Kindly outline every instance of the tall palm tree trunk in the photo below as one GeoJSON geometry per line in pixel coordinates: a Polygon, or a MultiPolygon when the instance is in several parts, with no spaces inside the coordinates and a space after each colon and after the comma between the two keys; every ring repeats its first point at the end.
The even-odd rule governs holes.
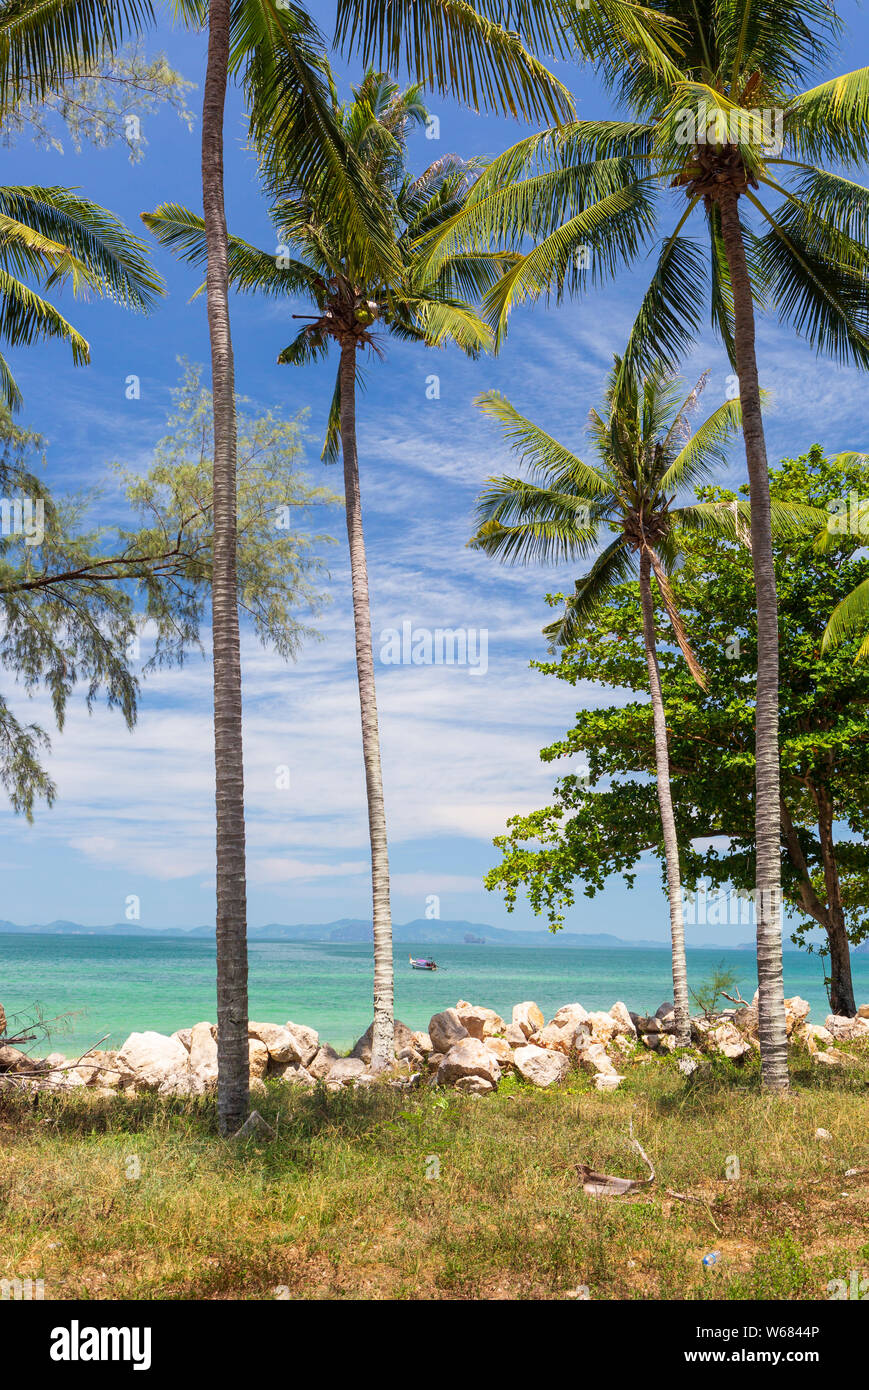
{"type": "Polygon", "coordinates": [[[640,587],[644,641],[652,704],[658,796],[664,844],[668,889],[672,951],[672,970],[677,1044],[686,1047],[690,1042],[690,1022],[679,850],[671,793],[668,740],[659,666],[657,657],[654,607],[651,584],[651,561],[645,550],[640,557],[640,587]]]}
{"type": "Polygon", "coordinates": [[[204,90],[202,142],[203,205],[207,251],[207,311],[211,346],[214,425],[212,606],[215,770],[216,780],[218,1111],[221,1133],[233,1133],[248,1118],[249,1086],[246,903],[241,677],[236,565],[236,429],[233,356],[228,307],[228,249],[223,186],[223,131],[230,34],[230,0],[210,0],[207,69],[204,90]]]}
{"type": "Polygon", "coordinates": [[[374,953],[374,1016],[371,1065],[374,1071],[392,1065],[394,1058],[394,982],[388,851],[372,643],[368,579],[360,494],[356,430],[356,340],[350,336],[342,342],[340,368],[340,422],[344,470],[346,519],[351,566],[356,658],[367,796],[372,875],[374,953]]]}
{"type": "Polygon", "coordinates": [[[772,545],[769,482],[756,359],[754,309],[735,189],[726,191],[719,200],[723,241],[732,285],[734,308],[734,338],[751,504],[751,542],[756,594],[758,641],[755,742],[756,748],[756,873],[759,1034],[763,1084],[770,1089],[785,1090],[789,1087],[784,999],[781,914],[780,787],[778,720],[778,609],[772,545]]]}

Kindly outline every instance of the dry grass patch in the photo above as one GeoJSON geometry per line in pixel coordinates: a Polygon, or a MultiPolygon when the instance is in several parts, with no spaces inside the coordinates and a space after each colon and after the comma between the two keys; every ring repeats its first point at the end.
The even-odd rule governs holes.
{"type": "Polygon", "coordinates": [[[599,1095],[579,1073],[560,1091],[536,1092],[509,1078],[496,1095],[481,1099],[428,1091],[407,1095],[383,1089],[309,1093],[272,1086],[259,1108],[278,1133],[274,1143],[238,1145],[215,1137],[211,1107],[203,1102],[88,1097],[42,1098],[38,1107],[4,1096],[0,1110],[2,1242],[0,1277],[44,1278],[47,1297],[124,1298],[562,1298],[585,1284],[592,1299],[824,1298],[827,1281],[869,1266],[869,1171],[846,1178],[847,1169],[869,1169],[869,1066],[864,1058],[845,1074],[822,1074],[798,1056],[792,1093],[786,1099],[764,1096],[753,1073],[722,1066],[688,1084],[670,1061],[630,1066],[620,1091],[599,1095]],[[646,1176],[628,1138],[630,1122],[658,1171],[653,1189],[627,1198],[591,1199],[582,1192],[577,1164],[626,1176],[646,1176]],[[666,1195],[666,1189],[703,1199],[685,1202],[666,1195]],[[720,1255],[712,1268],[703,1268],[704,1253],[720,1255]],[[830,1141],[815,1139],[818,1127],[830,1130],[830,1141]],[[741,1177],[729,1179],[735,1157],[741,1177]]]}

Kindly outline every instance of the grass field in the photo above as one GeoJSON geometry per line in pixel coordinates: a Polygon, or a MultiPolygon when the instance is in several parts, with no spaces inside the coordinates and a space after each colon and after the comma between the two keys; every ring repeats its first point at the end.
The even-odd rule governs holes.
{"type": "Polygon", "coordinates": [[[204,1102],[90,1097],[0,1097],[1,1278],[43,1278],[46,1299],[270,1299],[275,1298],[562,1299],[585,1286],[591,1299],[825,1299],[829,1280],[869,1277],[869,1055],[858,1066],[842,1074],[819,1073],[804,1056],[794,1065],[794,1090],[783,1100],[760,1094],[756,1073],[720,1065],[697,1082],[686,1082],[671,1060],[632,1065],[619,1092],[599,1095],[580,1072],[559,1091],[537,1091],[508,1078],[495,1096],[476,1098],[432,1090],[406,1094],[382,1088],[335,1093],[274,1087],[256,1105],[278,1132],[272,1143],[222,1141],[214,1135],[212,1107],[204,1102]],[[629,1122],[657,1170],[655,1185],[634,1196],[604,1199],[585,1196],[576,1165],[642,1179],[647,1171],[629,1142],[629,1122]],[[719,1258],[706,1269],[701,1259],[714,1251],[719,1258]],[[703,1200],[678,1201],[666,1189],[703,1200]]]}

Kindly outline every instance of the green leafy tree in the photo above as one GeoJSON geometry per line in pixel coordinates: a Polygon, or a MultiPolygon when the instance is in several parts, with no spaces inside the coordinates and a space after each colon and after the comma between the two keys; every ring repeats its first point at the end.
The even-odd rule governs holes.
{"type": "MultiPolygon", "coordinates": [[[[188,367],[175,394],[175,406],[145,474],[115,464],[116,477],[131,516],[130,525],[93,525],[93,513],[105,510],[105,492],[54,499],[37,470],[40,437],[15,425],[7,412],[0,412],[0,491],[3,495],[0,535],[0,608],[3,618],[0,664],[29,694],[48,692],[58,730],[63,728],[68,700],[81,688],[90,710],[101,697],[120,711],[130,728],[135,723],[142,676],[159,667],[179,665],[200,646],[200,630],[207,617],[213,560],[212,405],[198,368],[188,367]],[[137,671],[140,635],[150,645],[150,655],[137,671]]],[[[272,412],[253,414],[242,400],[239,431],[239,603],[260,639],[290,660],[312,632],[305,619],[321,608],[319,547],[331,538],[308,533],[305,521],[309,508],[339,501],[328,489],[312,486],[302,470],[301,424],[272,412]]],[[[37,801],[53,802],[57,789],[41,761],[50,744],[44,727],[20,720],[5,695],[0,698],[0,779],[15,810],[32,818],[37,801]]]]}
{"type": "Polygon", "coordinates": [[[772,0],[667,0],[660,12],[678,23],[679,50],[668,65],[600,60],[601,70],[624,106],[621,120],[570,122],[524,139],[492,163],[454,224],[430,240],[432,258],[491,245],[523,248],[522,260],[489,293],[487,308],[492,326],[502,333],[511,307],[523,299],[583,292],[658,244],[657,264],[624,358],[627,372],[658,359],[675,366],[701,326],[704,299],[738,376],[751,501],[751,528],[759,643],[756,724],[759,1028],[764,1083],[775,1090],[788,1087],[778,880],[778,633],[767,465],[755,342],[755,309],[769,306],[815,346],[840,361],[869,366],[869,190],[839,169],[860,170],[869,154],[869,68],[806,85],[826,71],[842,24],[832,6],[807,0],[786,7],[772,0]]]}
{"type": "MultiPolygon", "coordinates": [[[[790,911],[793,940],[812,949],[808,933],[822,928],[833,1012],[855,1013],[849,949],[869,936],[869,667],[854,663],[855,638],[832,654],[821,650],[825,625],[836,603],[869,573],[860,535],[850,534],[820,552],[809,535],[775,542],[782,650],[779,849],[784,901],[790,911]]],[[[671,789],[686,884],[711,890],[689,901],[692,933],[722,923],[751,924],[756,878],[753,807],[757,630],[752,608],[753,571],[745,545],[702,533],[684,540],[681,566],[672,579],[673,594],[707,678],[705,692],[685,672],[666,613],[662,614],[662,665],[670,755],[671,789]],[[712,888],[736,890],[711,896],[712,888]]],[[[559,779],[553,805],[511,821],[508,834],[497,841],[505,858],[486,880],[512,903],[523,888],[535,909],[559,924],[579,882],[589,898],[602,890],[609,875],[621,873],[632,887],[640,856],[651,850],[665,864],[665,849],[655,820],[656,768],[652,712],[644,699],[582,713],[567,737],[542,752],[547,762],[588,750],[590,787],[571,773],[559,779]]],[[[638,693],[646,691],[647,677],[634,583],[614,587],[606,608],[589,620],[572,650],[542,668],[574,685],[591,680],[638,693]]],[[[847,455],[828,460],[817,447],[770,473],[774,507],[817,508],[820,512],[866,487],[867,470],[847,455]]],[[[714,488],[704,493],[708,501],[731,505],[735,495],[714,488]]]]}

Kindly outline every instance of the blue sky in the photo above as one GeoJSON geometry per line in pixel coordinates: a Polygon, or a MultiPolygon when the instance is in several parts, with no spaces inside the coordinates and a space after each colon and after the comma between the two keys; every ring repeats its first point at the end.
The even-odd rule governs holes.
{"type": "MultiPolygon", "coordinates": [[[[472,405],[476,393],[495,386],[550,432],[582,451],[586,410],[598,401],[611,357],[623,344],[649,270],[642,263],[579,303],[518,309],[501,356],[473,365],[458,354],[390,344],[386,361],[372,364],[359,409],[360,453],[375,637],[408,621],[415,626],[488,630],[488,668],[379,665],[378,686],[396,921],[423,916],[428,895],[439,895],[441,917],[544,929],[522,902],[511,918],[481,880],[497,856],[490,843],[509,815],[547,803],[555,776],[537,753],[569,725],[577,708],[611,702],[602,687],[571,689],[528,669],[529,659],[545,653],[540,628],[549,615],[542,595],[573,581],[569,571],[503,570],[465,549],[475,496],[485,478],[510,466],[498,434],[472,405]],[[440,377],[439,399],[426,398],[430,374],[440,377]]],[[[128,895],[139,897],[143,925],[194,925],[213,920],[214,898],[210,666],[196,657],[183,670],[159,675],[144,686],[138,728],[130,735],[116,713],[75,702],[49,761],[60,797],[29,826],[4,806],[4,917],[24,923],[66,917],[94,925],[122,920],[128,895]]],[[[323,636],[289,666],[244,634],[250,923],[318,921],[369,914],[367,835],[343,517],[335,510],[329,526],[340,543],[329,552],[329,607],[318,624],[323,636]],[[290,766],[290,789],[276,789],[274,769],[290,766]]],[[[47,346],[11,354],[26,401],[24,421],[47,436],[49,482],[58,490],[98,484],[113,458],[143,469],[164,427],[180,356],[208,362],[204,299],[188,303],[199,277],[153,247],[169,293],[149,318],[133,317],[105,303],[62,305],[92,343],[92,366],[75,370],[64,347],[47,346]],[[141,400],[124,399],[129,374],[141,378],[141,400]]],[[[76,185],[137,228],[139,214],[168,199],[199,206],[199,132],[165,112],[145,118],[146,157],[133,166],[122,149],[49,152],[21,142],[4,156],[6,182],[76,185]]],[[[816,440],[830,450],[866,447],[866,381],[817,357],[787,329],[768,319],[758,329],[762,382],[771,393],[767,424],[770,460],[803,452],[816,440]]],[[[238,299],[232,305],[238,388],[259,407],[311,412],[310,474],[339,488],[341,476],[319,464],[319,439],[334,381],[334,364],[298,370],[277,367],[275,357],[293,333],[290,307],[238,299]]],[[[632,893],[615,881],[593,902],[582,898],[568,919],[569,929],[665,938],[668,917],[656,867],[646,864],[632,893]]],[[[410,158],[419,169],[444,153],[497,153],[523,129],[510,121],[476,116],[434,95],[428,104],[441,123],[438,143],[414,134],[410,158]]],[[[244,116],[234,92],[227,119],[227,203],[231,229],[269,248],[274,243],[244,140],[244,116]]],[[[202,88],[204,41],[167,26],[147,43],[202,88]]],[[[685,364],[686,380],[709,368],[706,410],[723,400],[730,367],[710,335],[685,364]]],[[[585,116],[607,115],[609,103],[591,74],[561,66],[585,116]]],[[[866,14],[848,3],[842,69],[860,63],[869,31],[866,14]]],[[[52,727],[46,701],[10,687],[15,711],[52,727]]],[[[694,928],[693,943],[746,939],[746,928],[694,928]]],[[[737,446],[726,482],[742,482],[745,465],[737,446]]],[[[333,6],[316,4],[315,16],[330,31],[333,6]]],[[[359,66],[337,63],[339,74],[359,76],[359,66]]]]}

